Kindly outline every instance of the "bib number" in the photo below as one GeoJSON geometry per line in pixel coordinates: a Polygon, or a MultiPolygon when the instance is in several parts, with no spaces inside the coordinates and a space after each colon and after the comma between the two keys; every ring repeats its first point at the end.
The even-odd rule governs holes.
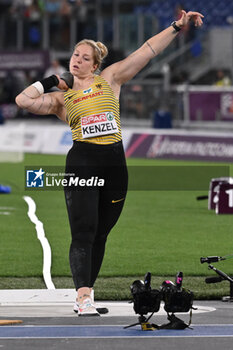
{"type": "Polygon", "coordinates": [[[118,128],[113,112],[106,112],[104,113],[96,114],[81,118],[81,125],[82,135],[83,139],[93,137],[102,136],[111,134],[119,132],[118,128]]]}

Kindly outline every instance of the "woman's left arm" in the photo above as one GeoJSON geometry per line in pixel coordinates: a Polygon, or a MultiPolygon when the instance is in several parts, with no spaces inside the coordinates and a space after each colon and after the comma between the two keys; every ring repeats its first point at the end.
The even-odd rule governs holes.
{"type": "MultiPolygon", "coordinates": [[[[137,73],[145,67],[150,60],[156,56],[168,46],[176,36],[178,32],[172,25],[161,32],[147,40],[141,47],[126,58],[106,68],[102,73],[103,77],[110,82],[111,85],[118,84],[116,85],[121,85],[126,82],[133,78],[137,73]]],[[[202,23],[202,18],[204,17],[201,13],[197,12],[190,11],[186,13],[183,9],[182,11],[182,15],[180,19],[176,21],[176,26],[181,28],[188,24],[189,21],[193,20],[196,26],[201,26],[203,22],[202,23]]]]}

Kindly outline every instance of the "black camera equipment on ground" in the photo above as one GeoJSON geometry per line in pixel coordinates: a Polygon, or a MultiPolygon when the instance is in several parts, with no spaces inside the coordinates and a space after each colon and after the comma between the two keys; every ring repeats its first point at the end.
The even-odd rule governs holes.
{"type": "Polygon", "coordinates": [[[191,291],[181,288],[181,286],[178,287],[170,281],[164,281],[161,287],[162,299],[164,302],[164,308],[166,312],[176,313],[177,312],[187,312],[192,308],[193,298],[193,294],[191,291]]]}
{"type": "Polygon", "coordinates": [[[175,284],[170,281],[164,281],[159,289],[151,289],[151,274],[149,271],[145,276],[144,281],[138,280],[134,281],[130,288],[133,299],[132,301],[135,313],[140,315],[138,318],[138,322],[123,328],[127,328],[138,325],[141,325],[142,330],[175,329],[184,329],[190,326],[191,320],[191,315],[193,300],[193,293],[190,291],[182,288],[183,274],[181,271],[176,276],[175,284]],[[148,322],[155,312],[159,312],[161,301],[164,301],[164,308],[167,313],[167,317],[170,322],[161,326],[154,324],[148,322]],[[175,312],[188,312],[190,309],[190,320],[188,325],[174,315],[175,312]],[[143,316],[150,312],[152,314],[147,318],[143,316]]]}
{"type": "Polygon", "coordinates": [[[145,276],[144,282],[140,280],[138,280],[134,281],[130,288],[131,288],[131,293],[133,297],[134,309],[135,313],[141,315],[146,314],[150,312],[155,313],[153,312],[158,312],[160,307],[161,296],[160,291],[155,289],[151,289],[151,284],[150,286],[151,278],[151,274],[148,272],[145,276]]]}
{"type": "Polygon", "coordinates": [[[206,283],[209,284],[213,283],[217,283],[221,282],[225,280],[230,282],[230,296],[226,296],[222,297],[222,301],[228,301],[233,302],[233,277],[228,276],[227,274],[220,270],[214,267],[211,263],[216,262],[217,262],[229,259],[233,257],[233,255],[229,255],[227,256],[222,257],[220,256],[213,256],[205,257],[207,258],[201,257],[200,260],[201,264],[206,263],[208,263],[208,268],[215,271],[219,276],[220,277],[207,277],[205,280],[206,283]]]}

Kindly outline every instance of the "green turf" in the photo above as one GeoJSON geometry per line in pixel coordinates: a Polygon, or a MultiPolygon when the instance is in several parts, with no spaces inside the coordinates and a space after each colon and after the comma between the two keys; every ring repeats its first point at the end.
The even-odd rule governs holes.
{"type": "MultiPolygon", "coordinates": [[[[116,277],[123,278],[143,275],[149,270],[153,276],[174,276],[178,270],[182,270],[186,276],[201,276],[214,275],[214,271],[208,271],[206,264],[200,265],[200,257],[210,255],[224,255],[233,253],[230,242],[232,233],[233,215],[218,215],[207,209],[207,201],[197,201],[195,196],[207,194],[208,188],[204,191],[198,191],[129,191],[123,212],[117,224],[112,231],[107,242],[105,259],[100,274],[101,278],[116,277]]],[[[35,228],[27,216],[27,205],[23,199],[23,195],[29,195],[35,200],[37,207],[37,215],[44,225],[45,232],[52,249],[52,278],[70,277],[68,254],[70,242],[70,234],[63,191],[25,191],[25,166],[42,165],[64,166],[65,160],[64,156],[26,154],[24,163],[18,164],[12,164],[0,163],[0,184],[12,185],[12,193],[8,195],[0,195],[0,207],[11,207],[9,215],[0,215],[0,230],[1,234],[0,255],[0,276],[6,278],[17,277],[42,277],[42,250],[36,235],[35,228]]],[[[132,159],[128,159],[128,165],[167,165],[171,166],[184,165],[201,165],[205,163],[132,159]]],[[[232,259],[219,263],[215,266],[233,275],[232,259]]]]}
{"type": "MultiPolygon", "coordinates": [[[[137,276],[136,278],[132,276],[127,277],[121,276],[123,277],[99,277],[96,282],[95,287],[95,296],[96,300],[131,300],[130,286],[135,279],[143,279],[143,276],[137,276]]],[[[229,296],[230,292],[229,283],[226,281],[213,285],[205,284],[205,277],[191,276],[184,276],[183,286],[193,291],[195,300],[206,299],[220,299],[224,296],[229,296]]],[[[42,277],[0,277],[0,289],[46,289],[44,282],[42,277]]],[[[53,277],[54,286],[59,289],[74,288],[72,278],[70,277],[53,277]]],[[[163,281],[168,279],[174,282],[174,276],[152,276],[152,287],[158,290],[163,281]]]]}

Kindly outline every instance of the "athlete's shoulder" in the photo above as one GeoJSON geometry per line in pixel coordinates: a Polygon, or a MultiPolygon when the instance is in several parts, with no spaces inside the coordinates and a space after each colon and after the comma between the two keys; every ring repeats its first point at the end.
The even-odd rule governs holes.
{"type": "Polygon", "coordinates": [[[96,84],[101,83],[102,83],[110,85],[109,83],[102,74],[98,75],[95,75],[95,84],[98,83],[96,84]]]}
{"type": "Polygon", "coordinates": [[[105,68],[103,71],[102,70],[99,76],[98,75],[99,79],[100,80],[101,80],[105,82],[106,83],[111,86],[112,76],[108,69],[109,68],[105,68]]]}
{"type": "Polygon", "coordinates": [[[118,100],[119,98],[121,86],[115,82],[114,77],[114,70],[113,68],[114,64],[106,68],[101,72],[100,76],[108,85],[114,93],[115,96],[118,100]]]}

